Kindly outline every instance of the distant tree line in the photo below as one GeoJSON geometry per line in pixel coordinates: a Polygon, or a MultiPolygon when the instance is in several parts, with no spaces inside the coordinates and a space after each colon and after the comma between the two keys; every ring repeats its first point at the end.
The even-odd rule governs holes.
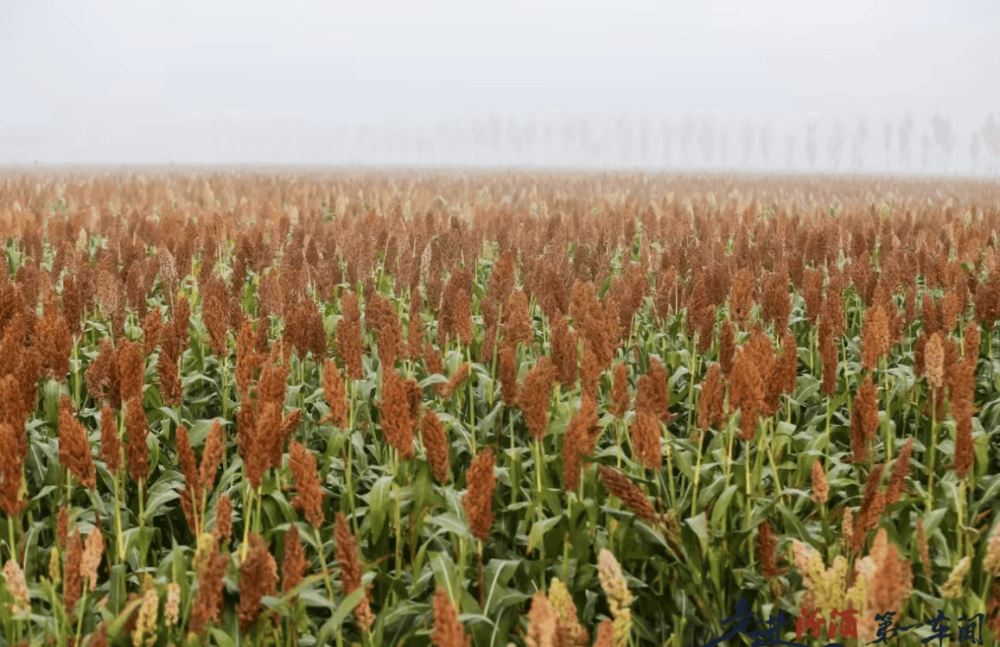
{"type": "Polygon", "coordinates": [[[56,134],[32,134],[11,126],[0,130],[0,163],[82,161],[268,162],[321,164],[531,166],[558,166],[675,169],[704,168],[830,170],[998,174],[1000,170],[1000,120],[992,113],[977,127],[959,132],[949,117],[938,114],[921,122],[906,114],[895,120],[871,121],[866,117],[790,125],[774,121],[734,120],[725,116],[689,113],[681,116],[627,115],[611,116],[587,114],[514,117],[446,118],[434,123],[415,124],[397,121],[337,127],[315,120],[285,118],[267,123],[234,125],[223,119],[193,129],[179,124],[56,134]]]}

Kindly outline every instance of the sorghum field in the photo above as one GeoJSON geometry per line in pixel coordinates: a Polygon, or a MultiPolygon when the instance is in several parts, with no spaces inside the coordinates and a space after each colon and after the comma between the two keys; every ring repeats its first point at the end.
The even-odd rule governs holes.
{"type": "Polygon", "coordinates": [[[5,171],[0,177],[0,229],[6,266],[0,274],[0,558],[0,624],[6,644],[106,645],[519,645],[563,647],[718,644],[915,644],[949,627],[955,642],[991,644],[1000,621],[1000,523],[998,509],[1000,424],[1000,189],[996,184],[929,179],[451,173],[438,175],[147,169],[143,171],[5,171]],[[785,630],[765,638],[758,623],[737,621],[742,609],[762,619],[785,616],[785,630]]]}

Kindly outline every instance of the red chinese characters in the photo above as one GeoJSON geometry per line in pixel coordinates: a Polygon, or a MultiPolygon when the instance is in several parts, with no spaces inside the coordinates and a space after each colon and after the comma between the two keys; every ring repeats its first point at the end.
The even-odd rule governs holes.
{"type": "Polygon", "coordinates": [[[832,641],[836,637],[857,639],[857,610],[853,609],[840,610],[836,609],[831,610],[828,622],[818,609],[803,606],[799,617],[796,622],[796,640],[801,639],[805,632],[818,639],[823,639],[823,628],[826,627],[826,639],[832,641]]]}

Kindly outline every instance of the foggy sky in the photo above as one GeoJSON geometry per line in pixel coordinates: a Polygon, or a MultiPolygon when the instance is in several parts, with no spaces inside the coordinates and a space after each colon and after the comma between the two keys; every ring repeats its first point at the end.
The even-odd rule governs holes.
{"type": "Polygon", "coordinates": [[[0,163],[117,162],[242,162],[700,167],[885,169],[996,172],[1000,150],[991,149],[981,131],[991,111],[1000,121],[1000,3],[939,1],[806,3],[794,1],[529,2],[464,0],[460,2],[86,1],[0,0],[0,163]]]}

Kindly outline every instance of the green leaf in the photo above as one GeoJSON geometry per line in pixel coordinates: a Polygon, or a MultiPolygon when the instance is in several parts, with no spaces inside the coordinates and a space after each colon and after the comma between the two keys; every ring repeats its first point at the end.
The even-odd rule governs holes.
{"type": "Polygon", "coordinates": [[[446,376],[439,374],[432,374],[427,377],[418,383],[421,388],[424,389],[432,385],[442,383],[446,383],[450,380],[446,376]]]}
{"type": "Polygon", "coordinates": [[[715,504],[712,511],[711,527],[713,531],[719,528],[720,521],[725,518],[734,496],[738,488],[736,485],[729,485],[723,492],[715,504]]]}
{"type": "Polygon", "coordinates": [[[684,523],[696,534],[700,544],[702,555],[706,552],[709,539],[709,532],[707,519],[704,512],[696,516],[687,518],[684,523]]]}
{"type": "Polygon", "coordinates": [[[210,630],[213,638],[220,647],[237,647],[237,643],[230,634],[222,629],[214,627],[210,630]]]}
{"type": "Polygon", "coordinates": [[[537,546],[544,538],[545,534],[557,526],[563,519],[564,515],[560,515],[544,519],[533,524],[530,531],[528,539],[527,551],[530,555],[537,546]]]}
{"type": "MultiPolygon", "coordinates": [[[[127,605],[123,609],[108,626],[108,637],[117,639],[121,634],[133,611],[136,610],[143,601],[141,596],[127,605]]],[[[116,639],[114,642],[118,642],[116,639]]]]}
{"type": "Polygon", "coordinates": [[[182,483],[182,476],[176,472],[167,472],[149,489],[149,493],[144,514],[144,518],[147,524],[161,513],[161,509],[167,504],[175,500],[179,499],[179,493],[177,489],[182,483]]]}
{"type": "Polygon", "coordinates": [[[458,536],[472,541],[473,538],[465,521],[452,513],[448,512],[427,519],[428,524],[456,534],[458,536]]]}
{"type": "Polygon", "coordinates": [[[393,476],[383,476],[377,480],[371,489],[368,500],[371,519],[372,534],[374,538],[380,537],[386,521],[389,510],[389,506],[391,499],[391,488],[393,480],[393,476]]]}
{"type": "Polygon", "coordinates": [[[306,606],[314,608],[323,608],[334,609],[334,604],[328,598],[327,596],[322,594],[315,590],[308,589],[300,592],[299,595],[299,599],[306,604],[306,606]]]}
{"type": "Polygon", "coordinates": [[[938,528],[949,511],[947,508],[938,508],[925,514],[924,521],[925,535],[929,536],[938,528]]]}
{"type": "MultiPolygon", "coordinates": [[[[192,448],[197,448],[204,444],[206,437],[217,419],[212,419],[195,421],[188,430],[189,438],[192,448]]],[[[225,425],[225,421],[218,419],[225,425]]]]}

